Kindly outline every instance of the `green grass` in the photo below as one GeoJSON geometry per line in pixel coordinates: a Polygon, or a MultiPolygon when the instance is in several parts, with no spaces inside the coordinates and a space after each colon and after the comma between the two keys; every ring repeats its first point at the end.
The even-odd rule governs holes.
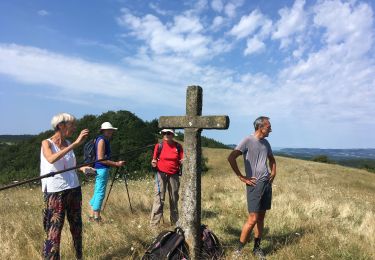
{"type": "MultiPolygon", "coordinates": [[[[366,171],[340,166],[280,157],[276,157],[278,173],[273,186],[273,200],[272,209],[266,214],[265,231],[262,246],[267,254],[267,259],[375,259],[374,243],[375,245],[375,175],[366,171]]],[[[168,207],[165,216],[166,223],[157,230],[150,229],[148,222],[152,204],[153,181],[151,177],[142,180],[130,181],[129,188],[135,215],[130,212],[124,183],[116,182],[103,217],[106,222],[102,225],[87,223],[88,202],[92,193],[92,183],[83,187],[84,247],[84,259],[138,259],[160,230],[170,229],[168,207]]],[[[230,150],[216,149],[204,149],[204,154],[208,159],[209,170],[202,178],[202,222],[208,225],[217,235],[226,249],[227,259],[231,259],[231,255],[239,238],[242,226],[247,217],[245,187],[231,171],[226,160],[230,150]]],[[[41,214],[43,205],[41,189],[26,187],[0,192],[0,259],[38,259],[44,236],[41,223],[41,214]]],[[[61,252],[64,259],[74,259],[67,222],[62,237],[61,252]]],[[[252,240],[250,245],[246,246],[243,259],[253,259],[251,255],[252,240]]],[[[242,166],[242,159],[237,160],[242,166]]]]}

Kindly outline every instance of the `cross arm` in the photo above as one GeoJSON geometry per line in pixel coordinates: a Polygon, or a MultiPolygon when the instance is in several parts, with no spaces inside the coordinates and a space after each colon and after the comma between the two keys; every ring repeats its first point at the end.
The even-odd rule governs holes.
{"type": "Polygon", "coordinates": [[[228,129],[229,125],[229,116],[161,116],[159,119],[159,128],[188,128],[209,129],[228,129]]]}

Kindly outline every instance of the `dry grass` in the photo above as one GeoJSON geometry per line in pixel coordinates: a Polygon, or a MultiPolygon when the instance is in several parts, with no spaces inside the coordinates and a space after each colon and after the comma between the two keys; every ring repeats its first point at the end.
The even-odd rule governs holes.
{"type": "MultiPolygon", "coordinates": [[[[262,246],[270,259],[375,259],[375,175],[364,171],[335,165],[331,165],[277,157],[278,175],[273,186],[274,193],[272,210],[267,213],[265,234],[262,246]]],[[[84,252],[86,259],[137,259],[161,229],[169,229],[168,213],[165,217],[166,223],[158,230],[152,230],[148,224],[152,201],[153,181],[151,178],[141,181],[130,181],[129,186],[135,215],[130,214],[124,183],[116,182],[103,217],[106,222],[102,225],[87,223],[88,201],[92,193],[92,184],[83,186],[84,252]]],[[[231,255],[238,240],[242,225],[247,218],[245,195],[245,188],[230,170],[226,160],[229,150],[215,149],[205,149],[204,153],[208,160],[209,172],[204,175],[202,181],[202,222],[208,225],[218,236],[226,248],[227,259],[231,259],[231,255]]],[[[38,259],[44,236],[41,223],[41,213],[43,205],[41,189],[21,188],[0,192],[0,259],[38,259]]],[[[64,259],[74,259],[67,222],[62,237],[61,253],[64,259]]],[[[249,259],[252,244],[246,247],[244,259],[249,259]]]]}

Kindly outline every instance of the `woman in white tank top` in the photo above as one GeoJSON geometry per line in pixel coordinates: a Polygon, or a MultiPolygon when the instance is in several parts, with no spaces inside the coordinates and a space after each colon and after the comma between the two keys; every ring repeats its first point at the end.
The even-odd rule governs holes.
{"type": "MultiPolygon", "coordinates": [[[[48,178],[42,179],[42,189],[44,193],[44,197],[45,207],[43,211],[43,224],[46,235],[43,248],[43,259],[60,259],[60,240],[65,216],[66,214],[70,225],[77,259],[82,259],[82,221],[81,212],[82,196],[80,184],[75,170],[71,170],[48,178]]],[[[72,143],[65,139],[72,136],[76,128],[75,124],[76,120],[71,114],[64,113],[53,116],[51,123],[55,133],[49,138],[42,141],[41,154],[40,174],[42,175],[74,167],[76,166],[76,160],[73,149],[81,145],[88,136],[89,130],[85,129],[81,131],[77,139],[72,143]]],[[[83,171],[88,167],[83,167],[79,169],[83,171]]]]}

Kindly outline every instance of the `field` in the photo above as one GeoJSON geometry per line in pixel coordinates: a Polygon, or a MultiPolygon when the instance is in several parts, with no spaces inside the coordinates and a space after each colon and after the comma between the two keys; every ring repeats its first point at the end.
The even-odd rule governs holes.
{"type": "MultiPolygon", "coordinates": [[[[276,157],[278,173],[273,185],[273,200],[272,209],[267,213],[264,238],[261,244],[269,259],[375,259],[375,174],[360,170],[333,165],[280,157],[276,157]]],[[[93,190],[92,183],[83,186],[84,251],[85,259],[138,259],[152,240],[161,230],[170,229],[168,208],[165,215],[165,224],[158,230],[151,229],[148,223],[152,203],[153,181],[151,177],[137,181],[130,181],[129,186],[134,213],[130,213],[124,183],[116,182],[103,216],[105,222],[101,225],[87,222],[88,202],[93,190]]],[[[232,172],[226,160],[230,150],[205,148],[204,153],[208,160],[209,171],[202,177],[202,222],[208,225],[218,236],[226,249],[226,259],[230,259],[239,237],[242,226],[247,216],[244,186],[232,172]]],[[[40,259],[41,246],[44,238],[41,215],[43,204],[40,186],[19,188],[0,192],[0,259],[40,259]]],[[[62,259],[74,259],[71,240],[67,223],[65,223],[62,239],[61,249],[62,259]]],[[[252,240],[244,251],[244,259],[251,259],[252,240]]]]}

